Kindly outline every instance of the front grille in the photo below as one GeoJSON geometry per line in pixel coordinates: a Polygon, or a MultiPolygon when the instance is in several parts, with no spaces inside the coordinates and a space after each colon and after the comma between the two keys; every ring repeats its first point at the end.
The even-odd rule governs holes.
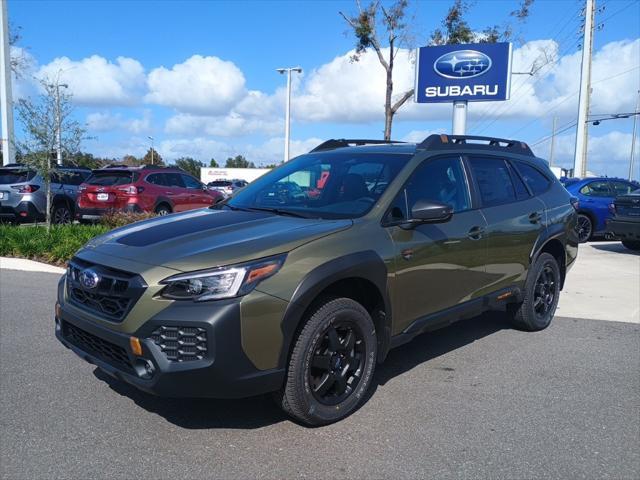
{"type": "Polygon", "coordinates": [[[101,265],[97,265],[74,258],[69,264],[67,279],[67,290],[71,303],[113,321],[122,321],[146,288],[144,281],[137,275],[109,268],[101,265]],[[99,281],[93,288],[89,288],[81,282],[81,272],[89,270],[96,273],[99,281]]]}
{"type": "Polygon", "coordinates": [[[132,372],[134,371],[126,351],[121,347],[94,335],[67,322],[63,322],[63,336],[71,343],[82,350],[122,370],[132,372]]]}
{"type": "Polygon", "coordinates": [[[174,361],[178,362],[200,360],[207,354],[207,334],[205,329],[196,327],[162,326],[155,329],[152,333],[150,337],[170,361],[174,361]]]}

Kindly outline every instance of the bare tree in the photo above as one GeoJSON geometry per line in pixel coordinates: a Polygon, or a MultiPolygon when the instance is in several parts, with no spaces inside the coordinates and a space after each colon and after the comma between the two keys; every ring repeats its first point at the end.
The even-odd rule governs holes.
{"type": "Polygon", "coordinates": [[[53,174],[61,174],[58,169],[53,156],[57,143],[57,133],[59,127],[61,132],[61,145],[64,158],[70,159],[73,155],[79,152],[82,141],[85,137],[85,129],[76,121],[72,117],[73,110],[72,95],[64,92],[60,92],[59,102],[56,95],[56,86],[50,81],[41,81],[43,91],[34,99],[20,99],[16,106],[19,119],[24,129],[24,140],[18,143],[18,147],[21,153],[21,161],[37,172],[42,179],[46,194],[46,213],[47,229],[51,227],[51,178],[53,174]]]}
{"type": "Polygon", "coordinates": [[[343,13],[339,12],[353,31],[357,41],[355,53],[352,57],[352,61],[358,61],[361,55],[370,48],[374,50],[386,74],[385,109],[385,117],[384,140],[390,140],[393,118],[398,110],[413,94],[413,89],[406,91],[397,99],[393,100],[393,76],[394,62],[397,55],[408,35],[407,25],[405,21],[406,10],[408,5],[408,0],[397,0],[386,9],[378,0],[372,2],[364,9],[359,0],[356,0],[358,12],[355,16],[349,16],[343,13]],[[388,52],[384,52],[378,33],[378,29],[383,29],[388,52]]]}
{"type": "MultiPolygon", "coordinates": [[[[400,48],[410,48],[410,25],[406,18],[409,0],[396,0],[386,8],[379,0],[372,1],[364,8],[360,0],[356,0],[357,13],[352,16],[339,12],[349,26],[356,38],[356,48],[351,60],[358,61],[361,55],[369,49],[374,50],[386,74],[384,140],[390,140],[393,120],[396,113],[414,94],[413,88],[394,98],[393,72],[395,60],[400,48]],[[384,37],[384,45],[380,38],[384,37]]],[[[470,4],[465,0],[455,0],[442,23],[442,28],[436,29],[431,35],[429,45],[435,45],[480,42],[492,43],[509,40],[513,35],[513,26],[510,20],[502,27],[496,26],[486,27],[477,34],[464,19],[470,4]]],[[[509,14],[511,19],[520,22],[524,21],[528,18],[533,0],[520,0],[518,8],[509,14]]]]}

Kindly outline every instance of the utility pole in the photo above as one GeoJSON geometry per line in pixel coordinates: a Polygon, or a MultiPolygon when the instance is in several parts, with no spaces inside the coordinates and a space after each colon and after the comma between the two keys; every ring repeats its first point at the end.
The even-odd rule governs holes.
{"type": "Polygon", "coordinates": [[[588,120],[590,104],[591,84],[591,69],[593,42],[595,7],[595,0],[586,0],[584,14],[585,14],[584,31],[584,35],[582,45],[582,57],[578,117],[576,135],[575,153],[574,162],[574,176],[584,177],[586,175],[587,167],[588,129],[588,120]]]}
{"type": "Polygon", "coordinates": [[[280,68],[276,70],[281,74],[287,73],[287,83],[285,123],[285,141],[284,162],[288,161],[290,157],[289,151],[290,149],[290,115],[291,93],[291,73],[294,72],[301,73],[303,68],[297,67],[290,67],[286,68],[280,68]]]}
{"type": "Polygon", "coordinates": [[[628,178],[631,181],[633,178],[633,174],[635,158],[635,147],[637,127],[637,123],[638,113],[640,110],[640,90],[638,90],[638,96],[635,109],[633,118],[632,139],[631,148],[629,169],[628,178]]]}
{"type": "Polygon", "coordinates": [[[56,95],[56,155],[57,165],[61,166],[63,162],[62,157],[62,141],[61,137],[62,121],[60,107],[60,87],[68,88],[68,84],[60,84],[59,81],[56,81],[55,89],[56,95]]]}
{"type": "Polygon", "coordinates": [[[148,136],[148,137],[151,141],[151,165],[154,165],[154,139],[152,136],[148,136]]]}
{"type": "Polygon", "coordinates": [[[467,101],[454,101],[453,104],[452,127],[452,135],[466,135],[466,126],[468,103],[467,101]]]}
{"type": "Polygon", "coordinates": [[[554,157],[555,139],[556,133],[557,117],[555,114],[553,118],[552,129],[552,133],[550,147],[549,165],[553,167],[554,157]]]}
{"type": "Polygon", "coordinates": [[[0,111],[2,126],[2,135],[1,140],[4,165],[15,162],[13,107],[11,81],[11,68],[10,49],[8,25],[8,19],[7,0],[0,0],[0,37],[0,80],[0,111]]]}

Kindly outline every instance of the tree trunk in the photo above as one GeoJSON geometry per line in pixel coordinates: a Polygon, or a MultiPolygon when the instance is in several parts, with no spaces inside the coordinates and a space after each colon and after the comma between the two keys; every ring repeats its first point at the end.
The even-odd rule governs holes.
{"type": "Polygon", "coordinates": [[[391,135],[394,112],[391,105],[393,90],[393,43],[390,44],[390,57],[388,65],[386,69],[386,84],[385,107],[385,119],[384,140],[389,141],[391,140],[391,135]]]}
{"type": "Polygon", "coordinates": [[[47,232],[51,232],[51,185],[50,181],[45,180],[46,198],[46,224],[47,232]]]}

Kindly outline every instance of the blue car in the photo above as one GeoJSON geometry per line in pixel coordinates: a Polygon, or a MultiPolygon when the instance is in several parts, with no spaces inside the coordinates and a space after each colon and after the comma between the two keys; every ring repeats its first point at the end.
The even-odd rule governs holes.
{"type": "Polygon", "coordinates": [[[639,184],[622,179],[602,177],[592,177],[590,178],[564,178],[560,180],[568,191],[578,200],[578,216],[576,229],[580,242],[585,242],[595,237],[603,236],[606,230],[606,221],[613,216],[612,205],[616,196],[630,193],[638,188],[639,184]]]}

